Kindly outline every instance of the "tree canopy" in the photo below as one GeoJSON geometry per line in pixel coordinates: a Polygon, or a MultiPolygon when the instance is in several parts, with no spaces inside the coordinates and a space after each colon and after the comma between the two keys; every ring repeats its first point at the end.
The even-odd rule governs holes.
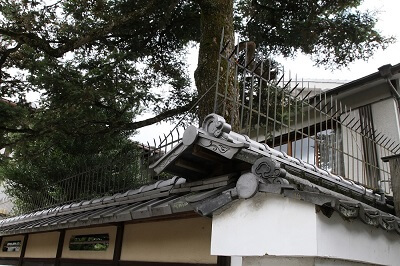
{"type": "MultiPolygon", "coordinates": [[[[106,147],[105,142],[119,142],[133,134],[138,128],[177,116],[190,109],[199,97],[204,95],[215,82],[220,38],[223,27],[228,50],[234,50],[234,33],[239,33],[242,39],[254,41],[260,52],[293,56],[299,52],[312,55],[317,64],[336,67],[345,65],[355,60],[369,58],[376,49],[384,48],[394,39],[381,35],[375,27],[376,18],[373,12],[356,10],[362,0],[169,0],[159,1],[151,0],[0,0],[0,83],[1,94],[0,105],[0,149],[10,147],[26,161],[35,153],[42,154],[42,150],[36,147],[45,141],[47,147],[54,145],[61,148],[65,154],[73,154],[83,140],[90,142],[91,147],[106,147]],[[185,56],[189,47],[199,43],[198,66],[195,75],[196,89],[191,89],[185,56]],[[138,122],[137,115],[146,109],[153,111],[156,116],[138,122]],[[38,104],[33,105],[26,99],[31,92],[41,95],[38,104]],[[59,139],[75,145],[64,145],[59,139]]],[[[200,119],[212,110],[211,97],[206,95],[197,107],[200,119]]],[[[101,151],[95,149],[85,153],[91,156],[101,151]]],[[[3,164],[11,160],[2,158],[3,164]]]]}
{"type": "Polygon", "coordinates": [[[209,80],[215,77],[215,46],[219,46],[220,31],[225,28],[227,39],[233,38],[233,32],[237,32],[245,39],[254,41],[261,52],[278,53],[288,56],[301,52],[315,56],[317,64],[333,65],[345,65],[357,59],[367,59],[376,49],[385,47],[392,39],[381,36],[375,28],[374,13],[357,11],[356,7],[361,4],[360,0],[308,1],[284,0],[275,1],[261,0],[174,0],[160,1],[65,0],[43,1],[27,0],[13,1],[1,0],[0,32],[1,36],[0,59],[1,96],[17,99],[18,107],[2,104],[2,120],[0,126],[3,146],[5,132],[12,132],[15,142],[16,134],[33,137],[57,131],[79,134],[94,134],[115,131],[133,130],[183,112],[192,104],[197,92],[189,89],[190,83],[186,68],[185,54],[189,46],[200,42],[198,69],[196,73],[196,82],[199,94],[204,92],[203,86],[210,87],[209,80]],[[135,115],[149,105],[158,114],[155,118],[140,122],[135,120],[135,115]],[[39,106],[33,107],[26,104],[26,94],[36,91],[42,95],[39,106]],[[171,92],[164,95],[159,92],[163,88],[171,92]]]}

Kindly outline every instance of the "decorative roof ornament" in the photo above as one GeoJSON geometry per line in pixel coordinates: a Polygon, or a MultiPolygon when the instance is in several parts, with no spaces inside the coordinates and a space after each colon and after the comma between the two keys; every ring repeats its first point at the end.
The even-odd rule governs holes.
{"type": "Polygon", "coordinates": [[[165,171],[188,178],[188,182],[234,172],[245,173],[250,171],[264,183],[287,183],[283,180],[284,172],[289,172],[302,179],[340,193],[388,212],[392,212],[393,207],[386,202],[385,196],[377,193],[371,189],[319,168],[300,159],[292,157],[283,152],[274,149],[265,144],[252,140],[247,136],[232,131],[230,126],[223,117],[216,114],[210,114],[205,118],[201,129],[191,126],[185,131],[182,142],[177,145],[168,153],[157,162],[151,166],[157,173],[165,171]],[[265,171],[272,160],[281,173],[274,178],[264,178],[260,175],[265,175],[265,171]]]}

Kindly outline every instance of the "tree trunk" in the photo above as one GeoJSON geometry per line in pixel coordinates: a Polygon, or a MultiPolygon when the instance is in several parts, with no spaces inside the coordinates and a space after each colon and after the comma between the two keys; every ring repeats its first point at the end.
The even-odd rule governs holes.
{"type": "MultiPolygon", "coordinates": [[[[230,54],[234,47],[233,9],[233,0],[197,0],[201,10],[201,35],[197,69],[195,72],[195,78],[196,86],[198,91],[199,97],[203,97],[199,104],[198,114],[200,125],[206,115],[214,112],[214,105],[216,92],[216,88],[218,68],[219,53],[222,30],[224,28],[224,38],[223,43],[226,44],[229,40],[229,44],[226,48],[226,52],[230,54]]],[[[237,99],[238,94],[237,90],[233,85],[233,70],[227,75],[226,73],[227,63],[222,60],[220,68],[220,77],[218,83],[218,92],[224,95],[226,87],[228,87],[227,96],[228,99],[237,99]]],[[[238,108],[232,100],[226,102],[225,112],[223,114],[221,108],[217,108],[216,113],[223,116],[227,122],[231,124],[234,130],[237,130],[238,120],[238,108]]],[[[222,106],[223,96],[218,97],[218,106],[222,106]]]]}

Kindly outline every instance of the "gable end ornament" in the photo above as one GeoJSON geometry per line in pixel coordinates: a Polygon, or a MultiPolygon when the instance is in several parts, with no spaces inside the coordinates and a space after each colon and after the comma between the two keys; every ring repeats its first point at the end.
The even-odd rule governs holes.
{"type": "Polygon", "coordinates": [[[286,170],[280,167],[280,163],[277,162],[267,157],[263,157],[255,161],[252,167],[250,172],[245,173],[241,175],[237,182],[236,187],[239,198],[246,199],[253,197],[259,190],[259,184],[274,184],[285,185],[290,183],[285,179],[286,175],[286,170]]]}

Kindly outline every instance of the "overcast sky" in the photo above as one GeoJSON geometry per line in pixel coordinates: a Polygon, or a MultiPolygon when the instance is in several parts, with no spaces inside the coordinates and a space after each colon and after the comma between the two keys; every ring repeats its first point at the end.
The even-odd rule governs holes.
{"type": "Polygon", "coordinates": [[[378,11],[378,18],[377,29],[386,36],[393,36],[397,39],[396,43],[391,44],[385,51],[377,51],[373,57],[368,60],[368,62],[362,61],[358,61],[350,64],[349,67],[341,70],[332,71],[314,67],[312,62],[308,56],[300,55],[293,59],[288,60],[282,59],[277,60],[300,77],[307,79],[330,79],[353,80],[367,75],[377,71],[378,67],[386,64],[390,64],[394,65],[400,63],[400,33],[399,22],[400,0],[365,0],[360,8],[378,11]]]}

